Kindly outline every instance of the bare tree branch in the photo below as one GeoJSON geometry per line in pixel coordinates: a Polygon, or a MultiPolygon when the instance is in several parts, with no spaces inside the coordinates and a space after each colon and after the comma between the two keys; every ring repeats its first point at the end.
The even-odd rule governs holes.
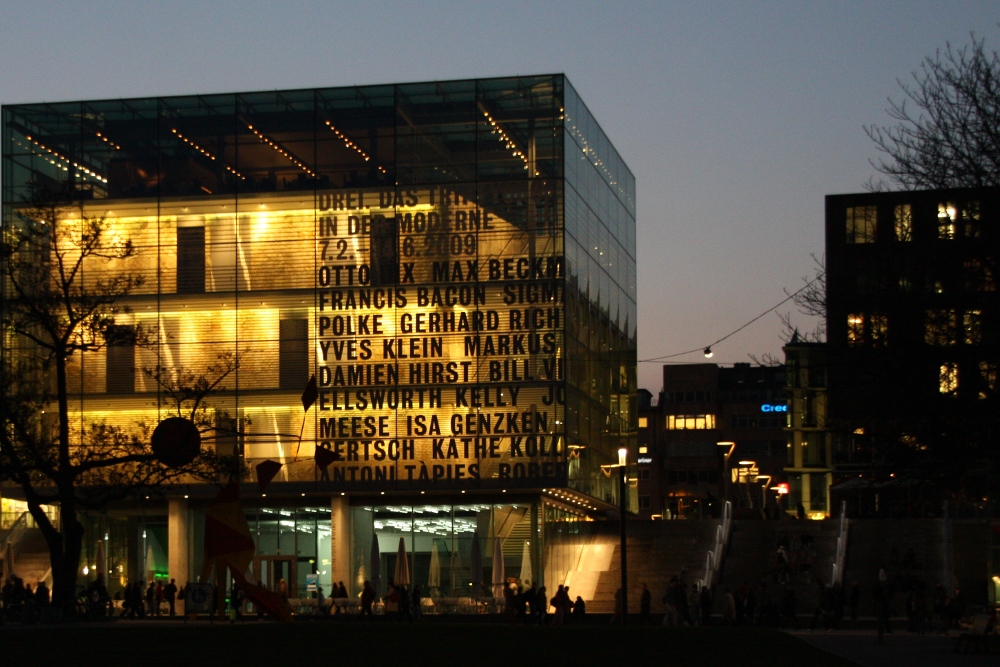
{"type": "MultiPolygon", "coordinates": [[[[871,125],[863,128],[882,156],[869,163],[892,182],[906,190],[993,186],[1000,183],[1000,58],[996,51],[986,51],[984,39],[971,35],[971,43],[957,49],[950,44],[924,60],[919,69],[911,73],[911,81],[897,80],[903,96],[899,101],[889,98],[887,111],[895,125],[871,125]]],[[[867,186],[871,191],[887,190],[885,181],[870,179],[867,186]]]]}

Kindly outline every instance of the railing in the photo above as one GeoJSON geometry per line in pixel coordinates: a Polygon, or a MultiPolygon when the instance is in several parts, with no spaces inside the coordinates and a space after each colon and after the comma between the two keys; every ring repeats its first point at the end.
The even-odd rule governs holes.
{"type": "Polygon", "coordinates": [[[730,501],[726,501],[723,508],[723,515],[716,530],[716,537],[713,547],[706,555],[704,575],[698,582],[700,588],[713,586],[715,582],[715,577],[721,568],[723,556],[731,530],[732,520],[732,506],[730,501]]]}
{"type": "Polygon", "coordinates": [[[29,512],[24,511],[6,532],[0,533],[0,556],[2,556],[3,551],[8,543],[16,544],[27,530],[34,527],[34,522],[29,512]]]}
{"type": "Polygon", "coordinates": [[[832,566],[831,586],[843,583],[844,567],[846,556],[849,522],[846,515],[846,501],[842,501],[841,505],[839,529],[834,562],[832,566]]]}

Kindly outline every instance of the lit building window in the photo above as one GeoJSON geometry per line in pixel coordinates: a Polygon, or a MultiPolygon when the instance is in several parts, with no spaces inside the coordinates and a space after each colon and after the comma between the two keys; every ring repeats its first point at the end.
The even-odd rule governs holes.
{"type": "Polygon", "coordinates": [[[647,428],[648,426],[648,418],[646,417],[639,417],[638,420],[638,424],[639,428],[647,428]]]}
{"type": "Polygon", "coordinates": [[[941,365],[939,371],[939,392],[943,395],[956,396],[958,389],[958,363],[950,362],[941,365]]]}
{"type": "Polygon", "coordinates": [[[981,387],[979,394],[979,399],[986,399],[995,394],[997,385],[998,367],[997,363],[983,361],[979,363],[979,370],[981,381],[981,387]]]}
{"type": "Polygon", "coordinates": [[[956,234],[957,208],[954,203],[947,202],[945,203],[940,203],[938,207],[938,238],[946,240],[954,239],[956,234]]]}
{"type": "Polygon", "coordinates": [[[875,241],[876,221],[877,216],[875,207],[870,206],[866,207],[852,207],[846,209],[846,242],[852,244],[871,243],[875,241]]]}
{"type": "Polygon", "coordinates": [[[925,336],[925,344],[936,346],[948,346],[956,344],[957,314],[954,309],[926,311],[925,336]]]}
{"type": "Polygon", "coordinates": [[[888,319],[886,315],[882,314],[875,314],[870,317],[871,327],[871,341],[873,346],[879,347],[883,347],[887,344],[888,330],[888,319]]]}
{"type": "Polygon", "coordinates": [[[912,241],[912,212],[911,205],[907,204],[895,206],[894,225],[895,233],[897,241],[906,242],[912,241]]]}
{"type": "Polygon", "coordinates": [[[716,428],[716,418],[714,414],[701,415],[667,415],[667,430],[707,430],[716,428]]]}
{"type": "Polygon", "coordinates": [[[638,451],[639,454],[647,454],[648,452],[648,447],[646,446],[639,446],[638,451]]]}
{"type": "Polygon", "coordinates": [[[863,314],[849,314],[847,319],[848,329],[847,334],[848,340],[848,344],[854,346],[863,345],[865,340],[864,331],[864,318],[863,314]]]}
{"type": "Polygon", "coordinates": [[[963,315],[963,331],[965,344],[974,345],[979,345],[982,341],[982,311],[978,310],[968,310],[963,315]]]}

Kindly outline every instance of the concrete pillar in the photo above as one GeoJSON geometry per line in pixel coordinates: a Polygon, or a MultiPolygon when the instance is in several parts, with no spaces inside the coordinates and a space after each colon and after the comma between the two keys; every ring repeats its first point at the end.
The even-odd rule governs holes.
{"type": "Polygon", "coordinates": [[[168,503],[168,565],[169,577],[175,579],[178,587],[181,587],[190,580],[190,526],[188,500],[183,498],[169,498],[168,503]]]}
{"type": "Polygon", "coordinates": [[[331,552],[330,569],[332,585],[336,586],[342,580],[350,596],[354,591],[351,577],[350,550],[350,506],[348,500],[345,496],[334,496],[331,500],[331,552]]]}

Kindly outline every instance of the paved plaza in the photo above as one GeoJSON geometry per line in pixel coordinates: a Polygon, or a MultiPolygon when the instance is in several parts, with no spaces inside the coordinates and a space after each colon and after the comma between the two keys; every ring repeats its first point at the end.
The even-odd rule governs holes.
{"type": "Polygon", "coordinates": [[[1000,644],[997,637],[992,637],[990,647],[993,653],[958,653],[954,651],[956,636],[935,634],[918,635],[899,631],[884,636],[884,642],[880,644],[874,630],[846,630],[833,632],[819,631],[794,631],[788,633],[802,639],[812,645],[864,667],[895,667],[902,665],[909,667],[976,667],[995,666],[1000,664],[1000,644]]]}

